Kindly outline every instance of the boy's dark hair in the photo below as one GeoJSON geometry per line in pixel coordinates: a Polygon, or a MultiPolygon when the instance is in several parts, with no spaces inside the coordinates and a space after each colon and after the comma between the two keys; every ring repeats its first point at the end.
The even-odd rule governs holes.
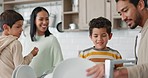
{"type": "Polygon", "coordinates": [[[92,32],[94,28],[106,28],[107,33],[110,34],[111,34],[111,26],[112,28],[111,22],[107,19],[103,17],[100,17],[92,19],[89,23],[89,34],[92,35],[92,32]]]}
{"type": "Polygon", "coordinates": [[[5,10],[2,14],[1,12],[0,19],[0,25],[2,30],[4,30],[3,27],[4,24],[8,24],[6,25],[10,26],[11,29],[13,25],[14,24],[18,21],[20,20],[24,20],[23,16],[17,12],[13,10],[5,10]]]}
{"type": "MultiPolygon", "coordinates": [[[[48,14],[49,15],[48,11],[44,8],[42,7],[36,7],[32,12],[30,22],[30,27],[31,25],[30,29],[30,33],[31,39],[32,41],[36,41],[35,37],[34,37],[36,33],[36,28],[37,30],[35,22],[37,15],[40,11],[46,11],[48,14]]],[[[50,31],[47,29],[45,32],[45,37],[49,36],[50,35],[51,35],[50,31]]]]}
{"type": "MultiPolygon", "coordinates": [[[[131,2],[135,7],[139,4],[137,3],[141,0],[129,0],[130,4],[131,2]]],[[[147,0],[143,0],[145,5],[146,8],[147,6],[147,0]]],[[[117,2],[120,0],[115,0],[117,2]]],[[[126,0],[122,0],[124,1],[126,0]]]]}

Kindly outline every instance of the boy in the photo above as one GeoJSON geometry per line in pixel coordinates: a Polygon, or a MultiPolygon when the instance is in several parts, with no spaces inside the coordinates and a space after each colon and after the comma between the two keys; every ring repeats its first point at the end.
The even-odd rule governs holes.
{"type": "Polygon", "coordinates": [[[30,63],[32,58],[38,53],[38,48],[34,48],[28,55],[23,58],[22,53],[22,46],[20,42],[18,40],[19,36],[20,37],[22,30],[23,23],[24,19],[23,18],[20,14],[13,10],[7,10],[3,12],[0,16],[0,24],[2,31],[3,29],[2,36],[0,38],[0,71],[1,69],[0,74],[0,78],[11,78],[12,73],[16,66],[17,67],[19,65],[24,64],[28,64],[30,63]]]}
{"type": "MultiPolygon", "coordinates": [[[[91,35],[89,35],[91,39],[94,44],[94,46],[90,48],[86,49],[79,53],[81,54],[79,55],[81,58],[85,58],[90,60],[96,63],[96,64],[100,63],[104,63],[106,59],[122,59],[122,58],[118,51],[106,46],[108,42],[108,40],[110,40],[112,36],[111,29],[111,22],[107,19],[103,17],[98,17],[100,18],[95,18],[90,21],[89,26],[90,26],[89,29],[89,34],[91,35]]],[[[123,65],[121,64],[119,64],[114,67],[119,67],[123,65]]]]}

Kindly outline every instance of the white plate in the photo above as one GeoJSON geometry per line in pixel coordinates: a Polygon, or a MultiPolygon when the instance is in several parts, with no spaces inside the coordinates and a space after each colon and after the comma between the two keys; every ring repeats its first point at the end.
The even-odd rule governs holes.
{"type": "Polygon", "coordinates": [[[50,74],[48,74],[43,78],[53,78],[53,73],[48,73],[50,74]]]}
{"type": "Polygon", "coordinates": [[[15,77],[16,78],[37,78],[35,72],[34,71],[30,66],[26,65],[20,65],[15,74],[16,74],[15,77]]]}
{"type": "Polygon", "coordinates": [[[13,70],[12,77],[10,78],[17,78],[15,77],[16,73],[21,66],[20,65],[18,66],[13,70]]]}
{"type": "Polygon", "coordinates": [[[53,78],[92,78],[87,76],[86,77],[86,72],[87,74],[86,69],[87,69],[95,65],[95,63],[90,61],[86,59],[78,58],[72,58],[65,60],[60,64],[56,67],[53,73],[53,78]]]}

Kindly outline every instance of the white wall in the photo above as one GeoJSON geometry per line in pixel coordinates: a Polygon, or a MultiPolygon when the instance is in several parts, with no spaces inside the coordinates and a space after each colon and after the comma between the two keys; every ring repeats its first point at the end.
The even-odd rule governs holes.
{"type": "MultiPolygon", "coordinates": [[[[64,59],[75,57],[79,56],[78,55],[78,51],[81,50],[88,48],[93,46],[93,45],[89,37],[88,31],[72,32],[65,32],[61,33],[57,32],[57,30],[53,28],[50,28],[50,30],[58,39],[60,43],[64,57],[64,59]]],[[[113,34],[112,39],[109,41],[108,46],[119,51],[121,54],[124,60],[124,58],[134,58],[134,49],[135,37],[136,35],[139,31],[139,29],[132,30],[130,29],[124,29],[120,30],[114,29],[112,30],[113,34]]]]}

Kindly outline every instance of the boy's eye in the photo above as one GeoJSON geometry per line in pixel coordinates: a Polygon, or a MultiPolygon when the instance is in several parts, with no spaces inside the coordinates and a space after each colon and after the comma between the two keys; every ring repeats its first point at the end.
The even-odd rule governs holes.
{"type": "Polygon", "coordinates": [[[38,19],[41,21],[43,21],[43,19],[38,19]]]}
{"type": "Polygon", "coordinates": [[[17,28],[21,28],[19,25],[17,28]]]}
{"type": "Polygon", "coordinates": [[[99,36],[95,35],[93,36],[96,38],[99,36]]]}
{"type": "Polygon", "coordinates": [[[21,28],[23,26],[21,25],[15,25],[16,28],[21,28]]]}
{"type": "Polygon", "coordinates": [[[107,34],[103,34],[100,36],[105,37],[107,36],[107,34]]]}
{"type": "Polygon", "coordinates": [[[21,28],[21,26],[17,26],[17,28],[21,28]]]}

